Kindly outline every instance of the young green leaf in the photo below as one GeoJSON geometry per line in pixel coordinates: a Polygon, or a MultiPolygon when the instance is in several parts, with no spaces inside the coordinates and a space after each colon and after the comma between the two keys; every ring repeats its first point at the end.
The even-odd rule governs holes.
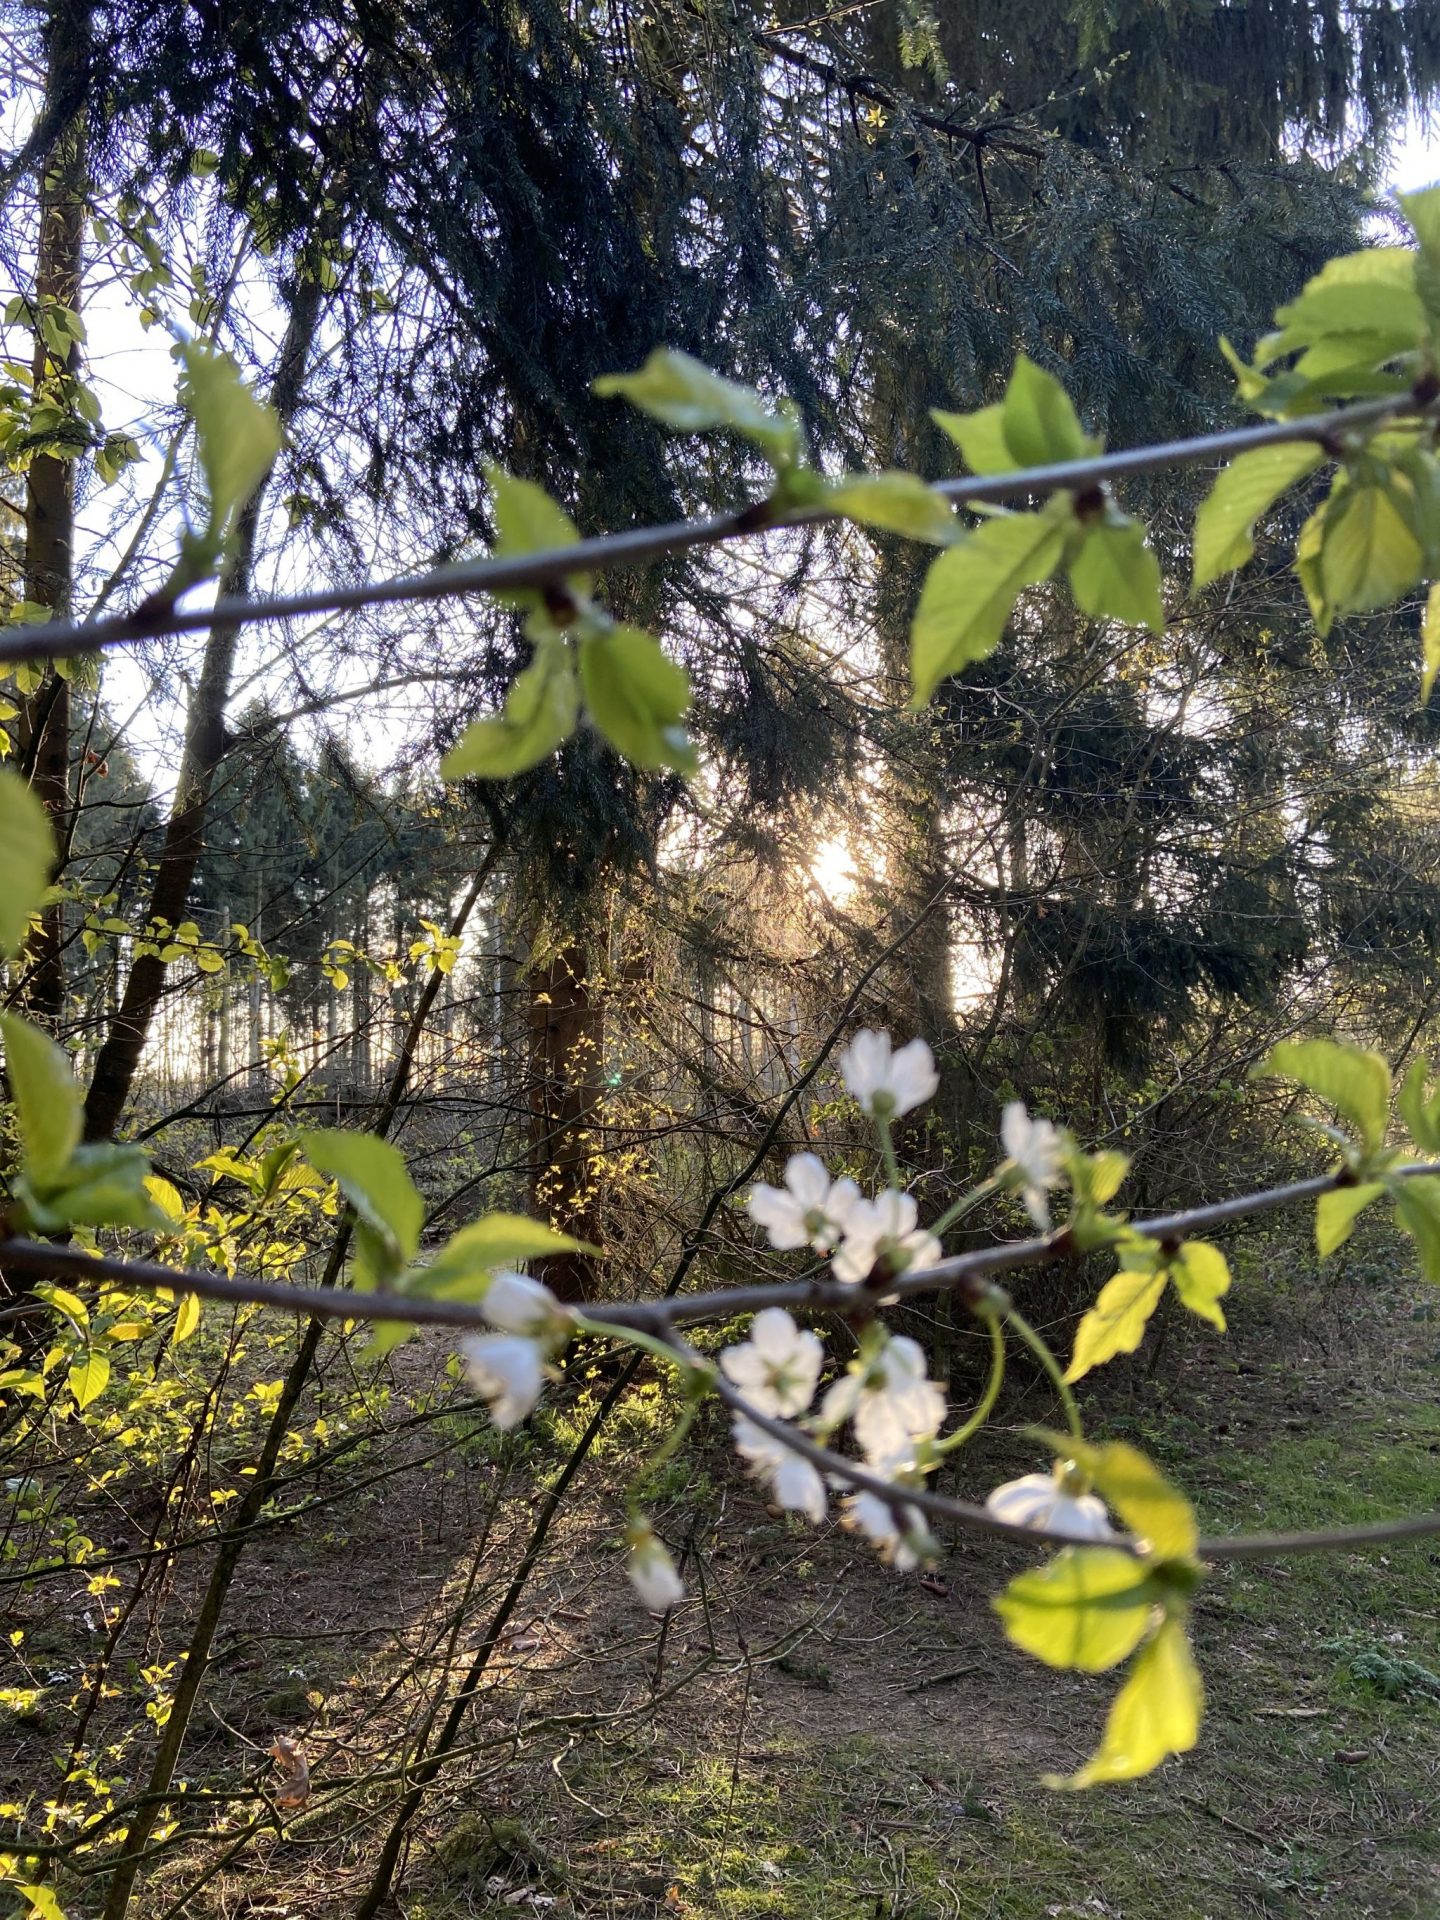
{"type": "Polygon", "coordinates": [[[1428,703],[1440,665],[1440,583],[1430,585],[1422,625],[1422,661],[1421,694],[1422,704],[1428,703]]]}
{"type": "Polygon", "coordinates": [[[109,1358],[100,1350],[91,1348],[83,1359],[69,1369],[67,1383],[75,1401],[77,1409],[82,1412],[102,1394],[109,1381],[111,1369],[109,1358]]]}
{"type": "Polygon", "coordinates": [[[1230,1271],[1224,1254],[1216,1247],[1206,1242],[1185,1241],[1170,1263],[1169,1272],[1177,1294],[1187,1310],[1208,1321],[1223,1333],[1226,1329],[1226,1321],[1219,1303],[1232,1284],[1230,1271]]]}
{"type": "MultiPolygon", "coordinates": [[[[576,525],[560,505],[537,483],[511,475],[492,463],[484,468],[493,494],[496,535],[492,551],[496,558],[511,558],[575,545],[580,537],[576,525]]],[[[537,588],[520,588],[497,595],[509,605],[532,609],[543,604],[543,594],[537,588]]],[[[594,584],[588,573],[566,575],[566,585],[574,596],[585,599],[594,584]]]]}
{"type": "Polygon", "coordinates": [[[1156,1247],[1143,1264],[1125,1265],[1107,1282],[1077,1328],[1072,1359],[1065,1378],[1072,1383],[1119,1354],[1137,1350],[1149,1321],[1163,1294],[1167,1278],[1156,1247]]]}
{"type": "Polygon", "coordinates": [[[372,1287],[391,1281],[416,1254],[425,1213],[424,1204],[407,1171],[403,1157],[395,1147],[373,1135],[327,1128],[300,1135],[301,1152],[315,1169],[336,1180],[357,1218],[357,1286],[372,1287]]]}
{"type": "Polygon", "coordinates": [[[1253,537],[1257,522],[1281,496],[1320,465],[1324,457],[1321,449],[1301,442],[1254,449],[1239,455],[1218,476],[1195,518],[1192,585],[1197,591],[1223,574],[1245,565],[1254,554],[1253,537]]]}
{"type": "Polygon", "coordinates": [[[43,902],[55,856],[54,838],[44,807],[24,780],[9,768],[0,768],[0,887],[0,948],[12,959],[20,956],[30,919],[43,902]]]}
{"type": "Polygon", "coordinates": [[[1412,1178],[1394,1183],[1394,1198],[1397,1222],[1415,1242],[1423,1274],[1433,1283],[1440,1283],[1440,1178],[1412,1178]]]}
{"type": "Polygon", "coordinates": [[[594,391],[602,397],[622,396],[646,414],[677,431],[697,432],[721,429],[734,430],[754,442],[777,469],[794,466],[800,455],[799,421],[788,402],[783,412],[773,411],[753,390],[718,376],[688,354],[673,349],[656,348],[638,372],[603,376],[593,382],[594,391]]]}
{"type": "Polygon", "coordinates": [[[43,1186],[63,1172],[82,1136],[83,1104],[66,1052],[37,1027],[14,1014],[0,1013],[0,1034],[4,1040],[10,1090],[16,1104],[24,1158],[24,1172],[34,1182],[43,1186]]]}
{"type": "Polygon", "coordinates": [[[1160,1590],[1144,1563],[1115,1547],[1095,1546],[1062,1549],[1048,1565],[1019,1574],[993,1603],[1004,1624],[1006,1635],[1014,1644],[1052,1667],[1097,1672],[1110,1669],[1135,1650],[1151,1623],[1160,1590]]]}
{"type": "Polygon", "coordinates": [[[1006,440],[1003,421],[1003,406],[998,403],[967,413],[960,413],[937,409],[931,409],[931,418],[960,450],[967,466],[977,475],[989,475],[1012,471],[1019,465],[1006,440]]]}
{"type": "Polygon", "coordinates": [[[1399,1090],[1396,1103],[1400,1116],[1417,1148],[1424,1154],[1440,1153],[1440,1082],[1432,1093],[1429,1088],[1430,1066],[1427,1059],[1418,1056],[1411,1064],[1399,1090]]]}
{"type": "Polygon", "coordinates": [[[696,768],[697,758],[684,730],[683,719],[690,706],[690,682],[684,667],[668,659],[653,637],[639,629],[623,626],[608,631],[588,633],[581,643],[579,669],[585,704],[591,720],[616,750],[638,767],[649,769],[671,766],[691,774],[696,768]]]}
{"type": "Polygon", "coordinates": [[[163,1231],[169,1222],[147,1192],[146,1182],[151,1168],[147,1154],[134,1144],[99,1141],[76,1145],[63,1166],[40,1178],[27,1165],[15,1184],[32,1226],[41,1232],[58,1232],[71,1227],[126,1227],[141,1231],[163,1231]]]}
{"type": "Polygon", "coordinates": [[[1425,565],[1425,547],[1412,526],[1403,501],[1394,486],[1376,482],[1337,488],[1326,507],[1319,559],[1319,576],[1326,605],[1339,613],[1365,611],[1388,606],[1419,582],[1425,565]]]}
{"type": "Polygon", "coordinates": [[[1418,250],[1414,265],[1416,287],[1433,339],[1440,330],[1440,188],[1430,187],[1421,191],[1397,196],[1402,210],[1416,235],[1418,250]]]}
{"type": "Polygon", "coordinates": [[[1140,1652],[1109,1712],[1100,1748],[1076,1774],[1068,1778],[1047,1776],[1047,1786],[1083,1789],[1102,1782],[1134,1779],[1150,1772],[1170,1755],[1190,1751],[1196,1743],[1204,1705],[1203,1685],[1180,1618],[1166,1617],[1151,1641],[1140,1652]]]}
{"type": "Polygon", "coordinates": [[[1064,532],[1053,517],[1038,513],[999,515],[986,520],[959,544],[938,556],[927,574],[911,632],[912,706],[924,706],[942,679],[989,655],[998,643],[1017,597],[1023,589],[1049,577],[1063,553],[1064,532]]]}
{"type": "Polygon", "coordinates": [[[482,1298],[495,1271],[559,1252],[595,1252],[588,1244],[524,1216],[500,1212],[487,1215],[457,1232],[425,1266],[412,1268],[403,1281],[405,1290],[430,1297],[464,1301],[482,1298]]]}
{"type": "Polygon", "coordinates": [[[857,476],[837,484],[829,491],[829,503],[853,520],[904,536],[942,546],[957,544],[963,532],[949,501],[916,476],[902,471],[885,471],[874,474],[857,476]]]}
{"type": "Polygon", "coordinates": [[[1199,1532],[1189,1502],[1141,1452],[1123,1442],[1096,1444],[1058,1435],[1050,1435],[1057,1452],[1072,1458],[1090,1475],[1094,1488],[1136,1534],[1146,1542],[1155,1558],[1193,1562],[1199,1532]]]}
{"type": "Polygon", "coordinates": [[[196,341],[186,341],[179,349],[184,375],[182,397],[195,422],[198,457],[209,495],[210,521],[207,535],[217,543],[222,542],[270,469],[281,446],[282,431],[275,413],[257,400],[244,383],[232,358],[221,350],[196,341]]]}
{"type": "Polygon", "coordinates": [[[1376,1152],[1383,1143],[1389,1119],[1391,1080],[1388,1064],[1378,1053],[1327,1039],[1320,1038],[1299,1042],[1281,1042],[1252,1072],[1252,1078],[1273,1075],[1296,1080],[1339,1111],[1350,1122],[1367,1154],[1376,1152]]]}
{"type": "Polygon", "coordinates": [[[1383,1182],[1363,1182],[1356,1185],[1333,1189],[1321,1194],[1317,1202],[1315,1232],[1317,1251],[1321,1258],[1328,1257],[1349,1239],[1358,1215],[1386,1190],[1383,1182]]]}
{"type": "Polygon", "coordinates": [[[441,759],[441,776],[453,782],[468,777],[508,779],[541,763],[573,735],[579,720],[580,690],[569,648],[559,638],[542,643],[535,660],[518,675],[508,691],[503,712],[471,723],[455,746],[441,759]]]}
{"type": "Polygon", "coordinates": [[[1086,529],[1078,551],[1068,564],[1068,577],[1075,600],[1084,612],[1095,618],[1109,618],[1144,627],[1159,635],[1165,626],[1159,561],[1147,542],[1143,528],[1135,521],[1111,509],[1086,529]]]}
{"type": "Polygon", "coordinates": [[[1096,450],[1098,443],[1085,434],[1064,386],[1023,352],[1018,355],[1002,406],[1002,423],[1005,441],[1018,467],[1037,467],[1083,459],[1096,450]]]}

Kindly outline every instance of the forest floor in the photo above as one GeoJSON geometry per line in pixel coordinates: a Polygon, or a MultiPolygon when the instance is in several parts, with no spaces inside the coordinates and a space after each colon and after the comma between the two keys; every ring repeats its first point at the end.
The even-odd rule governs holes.
{"type": "MultiPolygon", "coordinates": [[[[634,1601],[620,1565],[616,1504],[663,1411],[654,1385],[605,1431],[467,1715],[459,1754],[412,1829],[389,1914],[424,1920],[521,1913],[556,1920],[649,1915],[712,1920],[1198,1920],[1317,1915],[1435,1920],[1440,1895],[1440,1543],[1215,1569],[1198,1594],[1193,1627],[1209,1700],[1200,1748],[1147,1781],[1077,1796],[1046,1789],[1041,1774],[1071,1769],[1096,1742],[1116,1677],[1056,1674],[1006,1646],[989,1602],[1027,1555],[989,1539],[952,1542],[934,1576],[888,1574],[860,1542],[771,1513],[727,1457],[720,1432],[668,1475],[655,1509],[664,1537],[684,1548],[692,1597],[663,1628],[634,1601]]],[[[545,1485],[581,1426],[583,1409],[560,1405],[516,1445],[456,1412],[425,1424],[410,1469],[265,1534],[249,1551],[186,1756],[191,1787],[261,1779],[276,1732],[296,1734],[311,1759],[314,1799],[209,1878],[200,1837],[150,1873],[143,1910],[254,1920],[335,1920],[354,1908],[396,1790],[381,1774],[473,1659],[545,1485]]],[[[1229,1247],[1237,1278],[1227,1339],[1175,1320],[1159,1361],[1118,1362],[1094,1383],[1096,1424],[1149,1450],[1192,1495],[1207,1532],[1353,1521],[1433,1507],[1440,1496],[1440,1306],[1415,1278],[1405,1243],[1372,1233],[1320,1277],[1297,1240],[1248,1233],[1229,1247]]],[[[964,1469],[971,1490],[1038,1464],[1024,1425],[1049,1413],[1041,1392],[1015,1402],[964,1469]]],[[[415,1342],[397,1358],[397,1382],[419,1402],[441,1371],[442,1347],[415,1342]]]]}

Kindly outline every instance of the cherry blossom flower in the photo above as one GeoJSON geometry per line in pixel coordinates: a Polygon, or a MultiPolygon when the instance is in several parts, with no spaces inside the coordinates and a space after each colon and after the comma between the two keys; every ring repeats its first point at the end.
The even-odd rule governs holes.
{"type": "Polygon", "coordinates": [[[1022,1101],[1012,1101],[1004,1107],[1001,1119],[1001,1140],[1011,1167],[1019,1178],[1022,1202],[1035,1225],[1046,1230],[1051,1223],[1046,1191],[1060,1185],[1064,1177],[1064,1144],[1062,1135],[1053,1123],[1043,1118],[1032,1118],[1022,1101]]]}
{"type": "Polygon", "coordinates": [[[508,1333],[536,1336],[559,1330],[570,1317],[548,1288],[533,1278],[517,1272],[503,1270],[494,1274],[480,1304],[482,1312],[492,1325],[508,1333]]]}
{"type": "Polygon", "coordinates": [[[821,1423],[830,1430],[851,1419],[857,1441],[870,1464],[889,1477],[913,1465],[917,1443],[934,1437],[945,1418],[946,1404],[942,1387],[927,1378],[925,1354],[916,1341],[902,1336],[888,1338],[882,1347],[829,1389],[821,1406],[821,1423]]]}
{"type": "Polygon", "coordinates": [[[878,1549],[883,1560],[899,1572],[911,1571],[925,1559],[933,1558],[939,1549],[926,1528],[922,1513],[912,1505],[901,1505],[898,1520],[895,1506],[880,1496],[868,1491],[859,1491],[848,1497],[842,1525],[864,1535],[878,1549]]]}
{"type": "Polygon", "coordinates": [[[509,1431],[525,1419],[537,1404],[543,1385],[544,1373],[542,1351],[535,1341],[518,1335],[500,1334],[466,1337],[460,1344],[470,1386],[489,1402],[491,1420],[497,1428],[509,1431]]]}
{"type": "Polygon", "coordinates": [[[786,1419],[809,1409],[824,1360],[823,1344],[813,1332],[800,1329],[784,1308],[766,1308],[754,1316],[747,1341],[722,1351],[719,1364],[726,1376],[756,1410],[786,1419]]]}
{"type": "Polygon", "coordinates": [[[987,1496],[986,1507],[1000,1519],[1020,1526],[1063,1533],[1098,1541],[1114,1537],[1104,1503],[1096,1495],[1083,1491],[1071,1464],[1060,1461],[1052,1474],[1032,1473],[997,1487],[987,1496]]]}
{"type": "Polygon", "coordinates": [[[888,1188],[871,1200],[860,1200],[853,1206],[846,1220],[844,1238],[831,1263],[836,1278],[852,1285],[865,1281],[878,1262],[883,1261],[891,1277],[912,1267],[922,1268],[932,1265],[943,1256],[939,1240],[932,1234],[917,1227],[918,1211],[914,1196],[888,1188]]]}
{"type": "Polygon", "coordinates": [[[792,1250],[808,1244],[816,1253],[828,1253],[840,1240],[850,1210],[859,1199],[859,1190],[854,1181],[846,1177],[832,1182],[829,1172],[817,1155],[802,1152],[789,1158],[782,1188],[760,1183],[753,1188],[747,1205],[751,1217],[765,1229],[772,1246],[779,1250],[792,1250]]]}
{"type": "Polygon", "coordinates": [[[919,1037],[893,1052],[890,1034],[867,1029],[857,1034],[838,1062],[846,1090],[856,1099],[863,1111],[885,1118],[897,1118],[932,1098],[940,1085],[930,1047],[919,1037]]]}
{"type": "Polygon", "coordinates": [[[822,1476],[812,1463],[743,1416],[737,1416],[733,1424],[734,1444],[756,1476],[767,1481],[776,1502],[783,1508],[800,1512],[816,1524],[823,1522],[827,1512],[827,1494],[822,1476]]]}
{"type": "Polygon", "coordinates": [[[685,1596],[685,1588],[671,1555],[653,1531],[648,1521],[637,1519],[631,1522],[626,1531],[627,1554],[626,1571],[641,1600],[651,1611],[664,1612],[679,1604],[685,1596]]]}

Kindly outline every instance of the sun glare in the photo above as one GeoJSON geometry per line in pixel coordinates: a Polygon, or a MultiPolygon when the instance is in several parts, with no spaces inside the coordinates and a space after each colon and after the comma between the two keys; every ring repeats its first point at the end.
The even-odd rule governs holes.
{"type": "Polygon", "coordinates": [[[815,884],[833,905],[843,905],[854,895],[858,882],[851,847],[843,836],[832,836],[818,845],[808,864],[808,871],[815,884]]]}

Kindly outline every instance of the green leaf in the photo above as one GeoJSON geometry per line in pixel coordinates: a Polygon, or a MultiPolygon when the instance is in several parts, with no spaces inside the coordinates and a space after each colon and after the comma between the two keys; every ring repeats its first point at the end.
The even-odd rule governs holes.
{"type": "Polygon", "coordinates": [[[1440,188],[1432,187],[1416,192],[1397,196],[1402,210],[1415,232],[1419,251],[1414,263],[1415,285],[1433,336],[1440,324],[1440,188]]]}
{"type": "Polygon", "coordinates": [[[1421,1178],[1397,1181],[1393,1188],[1397,1222],[1414,1240],[1425,1277],[1432,1282],[1440,1283],[1440,1178],[1421,1178]]]}
{"type": "Polygon", "coordinates": [[[1246,564],[1253,555],[1253,533],[1258,521],[1288,489],[1317,468],[1325,457],[1320,448],[1298,442],[1244,452],[1218,475],[1211,491],[1197,512],[1194,531],[1193,586],[1197,591],[1223,574],[1246,564]]]}
{"type": "Polygon", "coordinates": [[[1326,508],[1319,559],[1319,573],[1326,603],[1339,613],[1371,610],[1388,606],[1420,580],[1425,562],[1425,547],[1410,525],[1390,485],[1368,483],[1337,488],[1326,508]]]}
{"type": "Polygon", "coordinates": [[[1321,1194],[1317,1202],[1315,1232],[1317,1251],[1322,1259],[1328,1257],[1349,1239],[1358,1215],[1386,1190],[1383,1182],[1363,1182],[1356,1185],[1333,1189],[1321,1194]]]}
{"type": "Polygon", "coordinates": [[[1440,582],[1429,588],[1422,625],[1423,662],[1421,684],[1422,704],[1428,703],[1440,665],[1440,582]]]}
{"type": "Polygon", "coordinates": [[[1231,1289],[1231,1275],[1225,1255],[1210,1243],[1185,1241],[1169,1265],[1170,1276],[1183,1305],[1191,1312],[1211,1323],[1221,1332],[1226,1331],[1226,1320],[1218,1301],[1231,1289]]]}
{"type": "Polygon", "coordinates": [[[1082,459],[1094,451],[1098,443],[1086,436],[1063,384],[1022,352],[1018,355],[1002,407],[1002,425],[1006,443],[1019,467],[1037,467],[1082,459]]]}
{"type": "Polygon", "coordinates": [[[427,1265],[413,1269],[405,1276],[404,1289],[430,1297],[465,1301],[481,1298],[494,1271],[560,1252],[595,1252],[590,1245],[524,1216],[501,1212],[484,1216],[456,1233],[427,1265]]]}
{"type": "Polygon", "coordinates": [[[1387,1062],[1378,1053],[1327,1039],[1315,1039],[1299,1042],[1281,1042],[1252,1072],[1251,1078],[1275,1075],[1295,1080],[1337,1109],[1351,1123],[1367,1153],[1374,1153],[1383,1143],[1389,1119],[1391,1076],[1387,1062]]]}
{"type": "Polygon", "coordinates": [[[1144,529],[1134,519],[1109,511],[1106,516],[1087,528],[1078,552],[1068,565],[1068,576],[1074,598],[1083,611],[1095,618],[1113,618],[1132,625],[1144,625],[1157,635],[1165,629],[1159,562],[1146,540],[1144,529]]]}
{"type": "Polygon", "coordinates": [[[197,1330],[201,1322],[202,1306],[199,1297],[193,1294],[184,1294],[179,1297],[172,1327],[172,1344],[177,1345],[189,1339],[197,1330]]]}
{"type": "Polygon", "coordinates": [[[39,910],[47,890],[56,852],[53,834],[44,807],[24,780],[9,768],[0,768],[0,883],[0,948],[12,959],[20,956],[31,916],[39,910]]]}
{"type": "Polygon", "coordinates": [[[916,476],[902,471],[886,471],[847,479],[830,490],[829,503],[853,520],[904,536],[942,546],[955,545],[963,531],[948,500],[916,476]]]}
{"type": "Polygon", "coordinates": [[[974,474],[989,475],[1013,471],[1018,464],[1006,441],[1003,420],[1004,407],[998,403],[967,413],[931,409],[931,417],[952,442],[959,447],[966,464],[974,474]]]}
{"type": "Polygon", "coordinates": [[[799,421],[791,407],[775,412],[751,389],[722,378],[689,355],[673,349],[656,348],[639,371],[628,374],[603,376],[593,382],[594,392],[603,397],[622,396],[646,414],[677,431],[735,430],[758,445],[776,469],[795,465],[800,453],[799,421]]]}
{"type": "Polygon", "coordinates": [[[1424,1153],[1432,1154],[1440,1150],[1440,1083],[1431,1094],[1428,1084],[1430,1075],[1429,1061],[1423,1058],[1416,1058],[1410,1065],[1397,1097],[1398,1111],[1417,1148],[1424,1153]]]}
{"type": "MultiPolygon", "coordinates": [[[[496,465],[487,463],[484,470],[493,493],[496,536],[492,550],[495,558],[510,558],[577,545],[580,536],[574,521],[540,484],[511,475],[496,465]]],[[[496,595],[507,604],[529,609],[543,605],[543,592],[537,588],[524,588],[496,595]]],[[[574,595],[582,599],[590,593],[594,581],[586,572],[566,576],[566,584],[574,595]]]]}
{"type": "Polygon", "coordinates": [[[1160,1588],[1143,1562],[1116,1548],[1095,1546],[1062,1549],[1048,1565],[1019,1574],[993,1603],[1011,1642],[1052,1667],[1097,1672],[1113,1667],[1135,1650],[1151,1623],[1160,1588]]]}
{"type": "Polygon", "coordinates": [[[1060,1435],[1049,1436],[1057,1452],[1071,1458],[1089,1474],[1095,1488],[1136,1535],[1147,1542],[1156,1558],[1193,1561],[1199,1534],[1190,1503],[1140,1451],[1122,1442],[1095,1444],[1060,1435]]]}
{"type": "Polygon", "coordinates": [[[1398,336],[1408,346],[1417,346],[1424,334],[1424,311],[1416,288],[1414,252],[1405,247],[1376,247],[1333,258],[1306,285],[1296,299],[1276,311],[1279,331],[1268,346],[1271,357],[1280,357],[1304,345],[1339,334],[1380,334],[1398,336]]]}
{"type": "Polygon", "coordinates": [[[989,655],[998,643],[1019,592],[1049,576],[1063,553],[1064,533],[1055,519],[1044,514],[1004,514],[986,520],[959,545],[941,554],[930,566],[911,632],[912,706],[924,706],[942,679],[989,655]]]}
{"type": "Polygon", "coordinates": [[[1100,1748],[1073,1777],[1047,1777],[1046,1785],[1080,1790],[1102,1782],[1134,1779],[1152,1771],[1168,1756],[1189,1751],[1196,1745],[1204,1704],[1203,1684],[1180,1619],[1168,1617],[1137,1658],[1108,1715],[1100,1748]]]}
{"type": "Polygon", "coordinates": [[[542,644],[536,659],[517,676],[509,691],[502,714],[472,722],[441,762],[441,775],[450,782],[470,777],[505,779],[528,770],[549,757],[575,732],[579,717],[580,691],[570,650],[559,640],[542,644]]]}
{"type": "Polygon", "coordinates": [[[682,722],[690,706],[690,682],[684,667],[668,659],[653,637],[637,628],[623,627],[588,634],[581,642],[579,672],[587,710],[597,728],[624,758],[645,769],[671,766],[691,774],[698,762],[682,722]]]}
{"type": "Polygon", "coordinates": [[[198,341],[186,341],[178,349],[185,374],[182,397],[195,422],[199,461],[210,499],[210,534],[217,542],[223,539],[270,469],[281,446],[282,434],[277,416],[251,394],[229,354],[198,341]]]}
{"type": "Polygon", "coordinates": [[[301,1152],[315,1169],[336,1180],[360,1223],[357,1232],[357,1285],[371,1288],[393,1279],[416,1254],[425,1213],[424,1204],[409,1175],[403,1158],[394,1146],[370,1134],[328,1128],[300,1135],[301,1152]]]}
{"type": "Polygon", "coordinates": [[[109,1381],[111,1369],[109,1358],[98,1349],[91,1349],[82,1360],[69,1369],[67,1383],[78,1408],[82,1412],[102,1394],[109,1381]]]}
{"type": "Polygon", "coordinates": [[[1086,1312],[1077,1329],[1072,1359],[1065,1378],[1072,1383],[1118,1354],[1133,1352],[1139,1346],[1150,1318],[1163,1295],[1166,1277],[1163,1268],[1154,1263],[1144,1266],[1123,1266],[1102,1288],[1093,1307],[1086,1312]]]}
{"type": "Polygon", "coordinates": [[[24,1156],[24,1171],[32,1181],[43,1184],[63,1172],[82,1136],[84,1106],[65,1051],[34,1025],[13,1014],[0,1014],[0,1034],[4,1040],[10,1090],[16,1104],[24,1156]]]}
{"type": "Polygon", "coordinates": [[[63,1166],[37,1178],[28,1167],[15,1185],[35,1228],[51,1233],[72,1227],[126,1227],[141,1231],[163,1231],[169,1223],[146,1189],[151,1164],[143,1150],[134,1144],[99,1141],[76,1145],[63,1166]]]}

